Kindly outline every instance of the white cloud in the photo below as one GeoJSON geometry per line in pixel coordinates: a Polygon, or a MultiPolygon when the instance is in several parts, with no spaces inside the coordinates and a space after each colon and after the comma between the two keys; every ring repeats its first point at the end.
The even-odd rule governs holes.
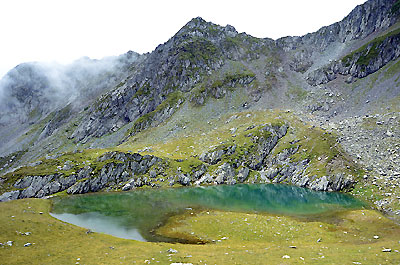
{"type": "Polygon", "coordinates": [[[92,58],[99,58],[110,55],[118,55],[130,50],[142,53],[152,51],[157,45],[166,41],[193,17],[201,16],[206,20],[222,25],[231,24],[240,32],[244,31],[253,36],[277,38],[288,35],[303,35],[340,20],[345,16],[358,4],[365,2],[365,0],[287,0],[283,1],[269,0],[260,1],[214,0],[193,1],[175,0],[165,1],[149,0],[145,1],[121,0],[60,0],[56,1],[48,0],[1,0],[0,5],[0,77],[17,64],[28,61],[47,61],[70,62],[82,56],[88,56],[92,58]]]}

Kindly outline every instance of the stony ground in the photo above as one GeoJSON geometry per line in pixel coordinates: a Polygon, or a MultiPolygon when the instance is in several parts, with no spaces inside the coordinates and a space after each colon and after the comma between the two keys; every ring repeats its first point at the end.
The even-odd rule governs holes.
{"type": "Polygon", "coordinates": [[[335,124],[328,125],[328,129],[335,131],[340,135],[338,140],[347,152],[357,159],[355,160],[365,168],[364,182],[363,186],[376,191],[373,201],[377,208],[382,210],[400,221],[400,133],[399,118],[400,116],[398,112],[389,112],[385,114],[366,115],[361,117],[349,117],[335,124]]]}
{"type": "Polygon", "coordinates": [[[364,87],[375,81],[378,86],[386,83],[378,84],[383,73],[377,73],[359,83],[346,85],[342,82],[334,82],[328,86],[313,87],[308,93],[304,106],[294,111],[303,121],[314,125],[337,135],[337,141],[352,158],[358,164],[365,170],[363,177],[356,186],[352,194],[368,200],[378,209],[386,213],[400,223],[400,114],[398,106],[399,99],[393,97],[392,101],[382,102],[370,102],[369,98],[380,97],[371,90],[362,95],[353,96],[351,91],[355,90],[360,87],[364,87]]]}

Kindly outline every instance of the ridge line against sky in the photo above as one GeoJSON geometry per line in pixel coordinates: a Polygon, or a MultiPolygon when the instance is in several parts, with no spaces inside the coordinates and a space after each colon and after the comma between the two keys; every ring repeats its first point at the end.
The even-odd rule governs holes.
{"type": "Polygon", "coordinates": [[[35,0],[1,0],[0,5],[0,34],[2,40],[0,44],[0,78],[19,63],[37,61],[68,63],[84,56],[99,59],[107,56],[118,55],[131,50],[140,53],[152,52],[159,44],[164,43],[191,19],[199,16],[208,21],[224,26],[229,24],[235,27],[238,32],[245,32],[253,36],[261,38],[267,37],[275,39],[286,36],[301,36],[341,20],[351,12],[356,6],[367,1],[364,0],[297,0],[275,1],[271,0],[257,1],[252,0],[244,1],[233,0],[229,1],[223,0],[218,1],[204,0],[200,2],[179,0],[161,1],[154,0],[140,1],[118,0],[109,1],[101,0],[35,0]]]}

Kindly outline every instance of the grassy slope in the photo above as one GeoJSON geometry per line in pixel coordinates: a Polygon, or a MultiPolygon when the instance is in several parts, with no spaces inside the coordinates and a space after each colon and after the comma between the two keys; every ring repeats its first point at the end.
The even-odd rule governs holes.
{"type": "Polygon", "coordinates": [[[0,211],[5,214],[0,215],[0,242],[14,241],[13,246],[0,247],[0,255],[2,264],[36,264],[40,263],[51,264],[102,264],[169,264],[173,262],[189,262],[195,264],[337,264],[356,262],[364,264],[395,264],[400,262],[400,254],[394,250],[400,250],[400,228],[375,211],[363,210],[342,213],[335,217],[317,218],[313,220],[301,220],[289,217],[269,215],[225,212],[199,212],[193,215],[189,213],[179,219],[178,227],[174,218],[168,225],[169,231],[176,230],[181,233],[193,233],[197,236],[217,241],[206,245],[193,245],[138,242],[95,233],[86,234],[86,229],[64,223],[49,216],[50,201],[38,199],[25,199],[0,204],[0,211]],[[178,250],[177,254],[171,254],[166,251],[170,248],[178,250]],[[383,248],[391,248],[393,252],[387,253],[381,252],[383,248]],[[20,235],[16,232],[32,232],[30,236],[20,235]],[[22,246],[27,242],[34,243],[30,248],[22,246]],[[289,255],[291,259],[283,259],[283,255],[289,255]],[[374,239],[373,235],[378,235],[380,239],[374,239]],[[288,247],[296,245],[296,249],[288,247]],[[320,237],[322,242],[316,242],[320,237]]]}

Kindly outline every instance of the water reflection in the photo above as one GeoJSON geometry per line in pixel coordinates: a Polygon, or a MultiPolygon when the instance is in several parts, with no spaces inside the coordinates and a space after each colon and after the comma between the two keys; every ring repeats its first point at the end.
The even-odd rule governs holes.
{"type": "Polygon", "coordinates": [[[317,192],[302,188],[292,186],[268,184],[256,184],[252,185],[242,184],[232,186],[222,185],[205,187],[132,191],[120,193],[100,193],[72,196],[61,198],[55,198],[52,211],[53,216],[64,221],[99,232],[110,234],[119,237],[145,241],[171,241],[168,239],[159,237],[152,234],[152,230],[163,223],[169,216],[181,213],[188,208],[212,209],[233,211],[252,212],[263,212],[299,216],[304,216],[312,214],[316,214],[343,209],[354,209],[362,207],[362,203],[349,195],[338,193],[317,192]]]}

